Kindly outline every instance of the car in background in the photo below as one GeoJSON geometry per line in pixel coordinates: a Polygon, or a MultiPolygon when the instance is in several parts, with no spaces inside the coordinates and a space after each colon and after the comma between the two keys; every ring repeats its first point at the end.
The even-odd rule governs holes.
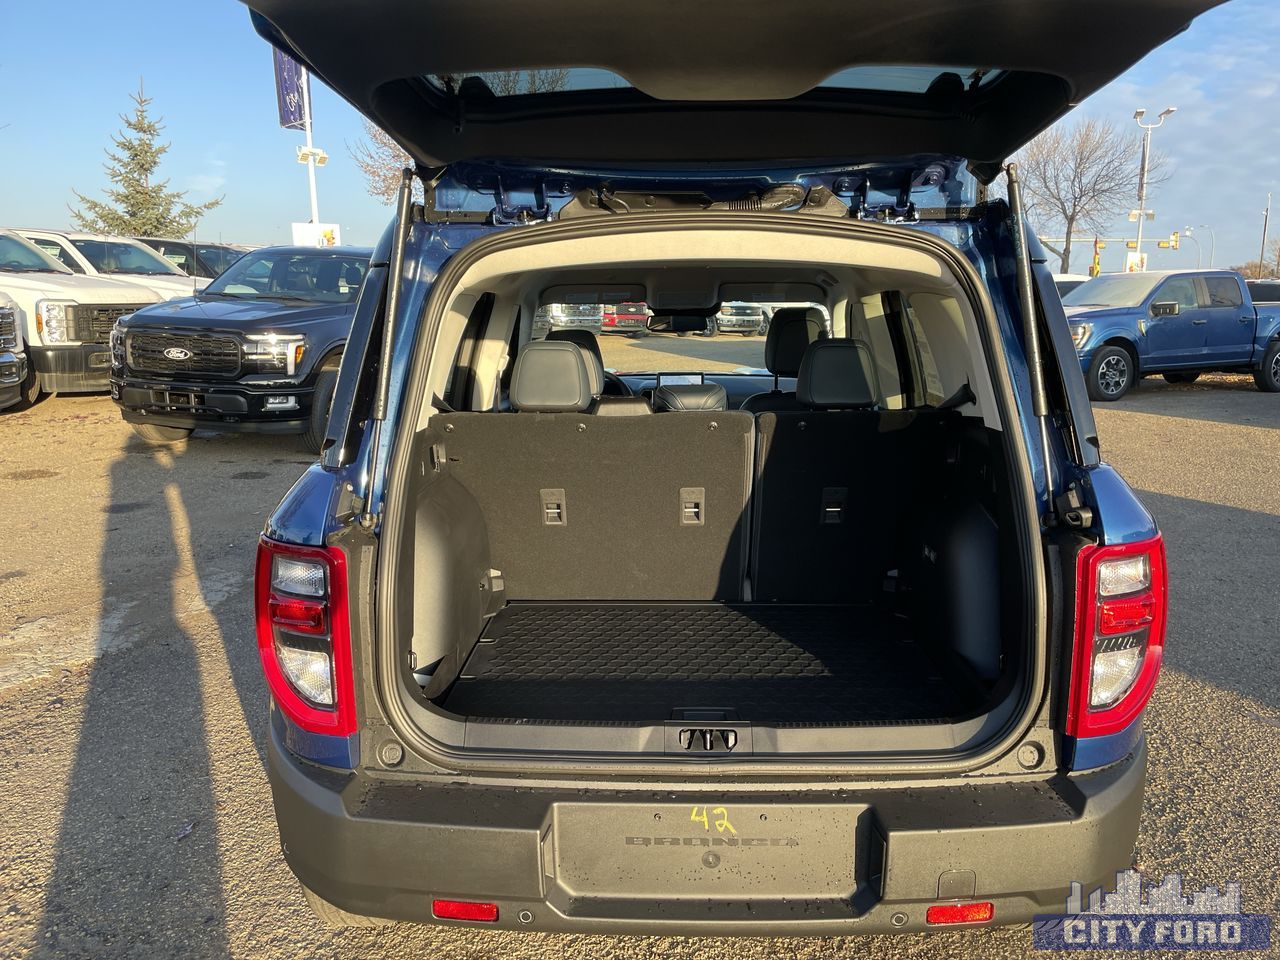
{"type": "Polygon", "coordinates": [[[122,320],[111,334],[111,395],[136,433],[149,442],[163,444],[185,439],[197,428],[231,432],[303,434],[309,450],[318,451],[328,417],[336,376],[371,251],[347,247],[318,248],[289,246],[262,249],[246,254],[201,292],[189,298],[157,304],[122,320]]]}
{"type": "Polygon", "coordinates": [[[722,304],[709,327],[709,332],[738,333],[744,336],[754,336],[762,334],[767,327],[768,317],[763,306],[757,303],[731,302],[722,304]]]}
{"type": "Polygon", "coordinates": [[[0,410],[15,406],[23,401],[22,386],[28,375],[27,362],[24,350],[24,344],[18,324],[18,304],[6,294],[0,292],[0,410]]]}
{"type": "Polygon", "coordinates": [[[1064,273],[1062,274],[1053,274],[1053,281],[1060,297],[1064,297],[1073,290],[1094,278],[1087,275],[1064,273]]]}
{"type": "Polygon", "coordinates": [[[1246,284],[1251,298],[1255,305],[1280,306],[1280,278],[1263,279],[1247,280],[1246,284]]]}
{"type": "Polygon", "coordinates": [[[27,373],[21,389],[23,402],[34,403],[42,393],[80,393],[107,390],[110,364],[109,333],[117,318],[160,300],[155,291],[118,278],[77,274],[16,233],[0,229],[0,288],[15,304],[17,331],[27,350],[27,373]]]}
{"type": "Polygon", "coordinates": [[[126,279],[152,290],[163,299],[188,296],[204,287],[208,280],[190,277],[147,245],[131,239],[91,233],[32,229],[15,229],[18,233],[76,273],[91,276],[113,276],[126,279]]]}
{"type": "Polygon", "coordinates": [[[197,278],[212,279],[218,276],[233,263],[252,248],[240,245],[198,242],[174,238],[134,237],[134,239],[152,248],[186,274],[197,278]]]}
{"type": "Polygon", "coordinates": [[[645,303],[622,303],[603,306],[602,333],[624,333],[633,338],[645,336],[648,332],[647,327],[650,311],[645,303]]]}
{"type": "Polygon", "coordinates": [[[1260,391],[1280,392],[1280,309],[1257,310],[1241,274],[1223,269],[1119,273],[1098,277],[1068,294],[1062,301],[1091,399],[1098,401],[1118,400],[1144,376],[1159,373],[1170,383],[1191,383],[1206,371],[1251,372],[1260,391]]]}
{"type": "Polygon", "coordinates": [[[551,303],[540,306],[534,316],[533,331],[544,334],[552,330],[583,329],[599,335],[603,331],[604,317],[604,305],[597,303],[578,304],[566,303],[551,303]]]}

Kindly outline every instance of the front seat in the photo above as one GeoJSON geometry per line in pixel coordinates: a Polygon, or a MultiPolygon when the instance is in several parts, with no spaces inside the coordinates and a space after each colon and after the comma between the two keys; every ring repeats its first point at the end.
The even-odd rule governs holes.
{"type": "Polygon", "coordinates": [[[828,339],[824,312],[814,307],[803,308],[781,308],[775,312],[770,324],[765,345],[765,366],[775,377],[774,389],[766,393],[759,393],[747,398],[741,405],[741,409],[754,414],[769,411],[792,411],[805,409],[797,400],[795,392],[784,392],[779,389],[779,377],[797,377],[806,351],[810,344],[828,339]]]}

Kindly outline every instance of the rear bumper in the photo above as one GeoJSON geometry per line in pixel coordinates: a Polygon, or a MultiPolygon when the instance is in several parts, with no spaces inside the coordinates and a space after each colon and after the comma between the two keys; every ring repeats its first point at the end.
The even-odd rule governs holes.
{"type": "Polygon", "coordinates": [[[113,376],[109,384],[112,398],[120,408],[125,422],[230,432],[288,434],[304,432],[309,422],[313,390],[311,386],[280,384],[268,388],[236,382],[158,380],[113,376]],[[267,397],[291,397],[293,406],[282,409],[266,409],[267,397]]]}
{"type": "Polygon", "coordinates": [[[111,363],[110,345],[89,343],[64,346],[35,346],[27,344],[33,368],[39,373],[43,390],[52,393],[75,393],[104,391],[108,389],[111,363]]]}
{"type": "Polygon", "coordinates": [[[302,883],[324,899],[352,913],[433,923],[433,898],[497,902],[498,921],[481,926],[575,932],[710,935],[825,935],[923,931],[926,906],[945,900],[993,901],[996,924],[1029,922],[1036,913],[1061,913],[1072,881],[1101,886],[1130,864],[1140,814],[1146,763],[1145,744],[1119,764],[1088,775],[990,785],[766,795],[720,789],[698,793],[518,789],[409,778],[379,779],[307,765],[285,750],[275,728],[268,747],[268,767],[285,858],[302,883]],[[737,823],[736,835],[706,833],[690,810],[724,807],[737,823]]]}

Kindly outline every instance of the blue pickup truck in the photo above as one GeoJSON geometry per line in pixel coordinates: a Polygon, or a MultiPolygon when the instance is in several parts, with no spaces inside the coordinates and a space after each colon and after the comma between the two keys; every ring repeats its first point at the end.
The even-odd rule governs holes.
{"type": "Polygon", "coordinates": [[[1203,371],[1251,371],[1260,390],[1280,392],[1280,310],[1259,313],[1241,276],[1233,271],[1192,270],[1104,275],[1074,289],[1062,299],[1091,398],[1096,401],[1112,401],[1124,396],[1144,375],[1160,373],[1171,383],[1192,383],[1203,371]]]}

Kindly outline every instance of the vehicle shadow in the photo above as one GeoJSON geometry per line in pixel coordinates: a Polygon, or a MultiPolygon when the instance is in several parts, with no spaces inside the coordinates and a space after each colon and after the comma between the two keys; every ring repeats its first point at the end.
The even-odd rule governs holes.
{"type": "Polygon", "coordinates": [[[1274,663],[1276,570],[1280,565],[1280,516],[1139,489],[1138,494],[1158,522],[1167,547],[1170,606],[1164,664],[1220,688],[1251,698],[1272,711],[1280,711],[1280,683],[1274,671],[1261,665],[1274,663]]]}
{"type": "Polygon", "coordinates": [[[120,597],[104,597],[98,644],[101,651],[117,645],[106,633],[120,627],[111,610],[137,603],[147,614],[127,627],[140,632],[132,646],[96,659],[88,675],[84,710],[33,955],[38,957],[167,955],[200,932],[188,955],[223,956],[227,951],[210,753],[206,731],[204,673],[195,638],[181,622],[182,600],[175,588],[185,563],[175,532],[178,522],[171,512],[176,456],[171,451],[140,447],[133,440],[111,468],[106,532],[100,562],[102,583],[118,584],[130,559],[146,555],[147,582],[126,585],[120,597]],[[123,515],[152,504],[152,497],[169,523],[132,523],[123,515]]]}
{"type": "Polygon", "coordinates": [[[1104,411],[1112,409],[1162,416],[1234,425],[1244,425],[1280,429],[1280,395],[1264,393],[1257,389],[1250,375],[1209,374],[1203,376],[1193,384],[1169,384],[1159,377],[1149,377],[1142,380],[1140,386],[1118,401],[1096,405],[1096,409],[1104,411]]]}

